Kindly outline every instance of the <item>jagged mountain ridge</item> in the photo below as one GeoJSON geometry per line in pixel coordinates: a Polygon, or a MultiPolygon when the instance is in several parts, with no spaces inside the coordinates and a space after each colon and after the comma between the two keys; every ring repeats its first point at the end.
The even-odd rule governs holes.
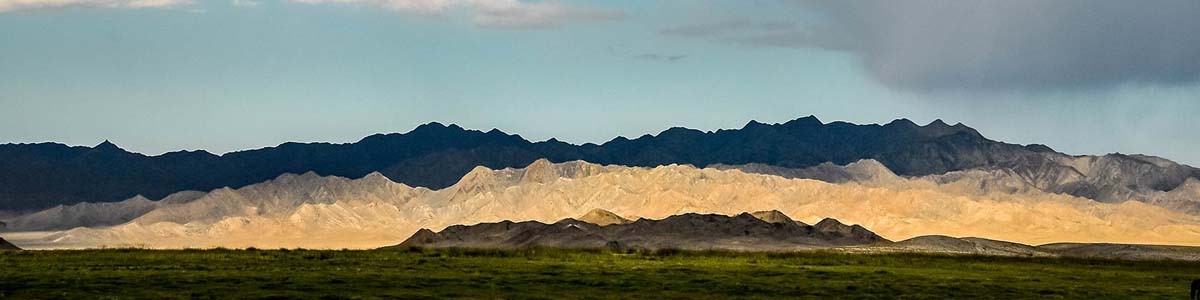
{"type": "Polygon", "coordinates": [[[978,168],[1011,170],[1044,183],[1051,190],[1112,202],[1123,201],[1119,187],[1132,186],[1141,193],[1172,190],[1190,177],[1200,177],[1200,170],[1151,157],[1113,156],[1101,164],[1088,164],[1085,171],[1070,157],[1039,145],[1022,146],[991,141],[963,124],[948,125],[939,120],[921,127],[903,118],[884,125],[858,125],[842,122],[823,123],[812,116],[772,125],[752,121],[742,128],[709,132],[674,127],[655,135],[647,135],[634,139],[619,137],[602,144],[571,145],[554,139],[535,143],[494,129],[487,132],[467,130],[455,125],[425,124],[405,134],[377,134],[349,144],[311,143],[285,143],[278,146],[216,155],[202,151],[183,151],[151,156],[128,152],[107,141],[94,147],[71,147],[53,143],[0,145],[0,210],[29,210],[82,202],[113,202],[139,195],[155,200],[183,190],[210,190],[225,187],[236,188],[269,180],[281,174],[313,172],[323,175],[357,178],[376,171],[394,181],[434,189],[447,188],[478,165],[494,169],[524,166],[542,157],[557,162],[576,160],[630,166],[657,166],[673,164],[689,164],[702,167],[713,164],[737,165],[755,163],[790,168],[803,168],[830,162],[841,165],[864,159],[875,159],[902,176],[919,176],[978,168]]]}
{"type": "Polygon", "coordinates": [[[874,244],[889,241],[858,225],[845,225],[834,219],[825,219],[812,226],[797,222],[773,222],[761,219],[747,212],[733,216],[688,213],[666,217],[660,220],[640,219],[629,223],[601,225],[569,218],[550,224],[535,221],[517,222],[507,221],[469,225],[455,225],[438,232],[422,228],[396,247],[518,248],[523,247],[618,248],[662,249],[666,248],[704,250],[714,249],[737,250],[790,250],[874,244]]]}
{"type": "MultiPolygon", "coordinates": [[[[679,165],[650,168],[599,165],[578,161],[554,164],[542,159],[521,170],[476,168],[451,188],[433,190],[396,183],[377,173],[354,180],[311,173],[281,176],[270,181],[237,189],[219,188],[191,201],[163,205],[125,224],[34,232],[12,226],[5,237],[23,248],[69,248],[115,246],[140,246],[160,248],[208,247],[371,248],[399,243],[418,229],[507,220],[533,220],[545,223],[582,215],[596,208],[605,208],[621,216],[656,218],[691,212],[733,215],[741,212],[773,210],[820,227],[819,218],[831,217],[865,226],[892,240],[924,235],[982,236],[1026,243],[1071,242],[1103,242],[1196,245],[1200,239],[1200,218],[1139,202],[1112,204],[1033,190],[1017,192],[979,189],[973,178],[943,184],[926,178],[906,178],[883,172],[874,177],[891,179],[835,184],[821,181],[679,165]]],[[[864,161],[845,168],[884,171],[877,162],[864,161]]],[[[14,224],[36,224],[27,220],[4,219],[14,224]]]]}
{"type": "MultiPolygon", "coordinates": [[[[1037,191],[1073,195],[1109,203],[1117,203],[1130,200],[1140,201],[1191,214],[1200,214],[1200,180],[1188,177],[1183,183],[1169,190],[1161,191],[1130,183],[1114,185],[1108,184],[1099,176],[1108,176],[1112,182],[1120,183],[1126,179],[1116,178],[1110,173],[1096,169],[1117,170],[1130,170],[1138,168],[1114,168],[1110,166],[1123,155],[1108,155],[1099,157],[1081,156],[1064,162],[1090,172],[1088,176],[1077,172],[1075,168],[1057,170],[1070,173],[1065,176],[1056,175],[1051,172],[1040,173],[1000,168],[980,168],[908,178],[912,181],[926,181],[937,184],[959,186],[963,193],[980,195],[993,192],[1010,193],[1027,193],[1037,191]],[[1100,168],[1091,168],[1098,164],[1100,168]]],[[[903,184],[906,180],[892,172],[879,162],[872,160],[864,160],[842,166],[826,163],[804,169],[796,169],[758,164],[736,165],[713,165],[709,167],[720,169],[735,169],[751,173],[775,175],[790,178],[812,179],[835,183],[846,183],[851,182],[876,186],[892,184],[903,184]]],[[[1147,174],[1146,176],[1166,177],[1159,174],[1147,174]]],[[[1130,176],[1137,179],[1143,176],[1130,176]]]]}
{"type": "Polygon", "coordinates": [[[185,191],[170,195],[160,200],[154,201],[139,195],[123,201],[115,202],[103,202],[97,203],[85,202],[68,205],[61,205],[48,209],[10,219],[11,225],[0,226],[0,230],[9,227],[22,230],[31,231],[69,229],[77,227],[100,227],[117,225],[125,223],[161,207],[173,204],[190,202],[204,195],[205,193],[194,191],[185,191]]]}

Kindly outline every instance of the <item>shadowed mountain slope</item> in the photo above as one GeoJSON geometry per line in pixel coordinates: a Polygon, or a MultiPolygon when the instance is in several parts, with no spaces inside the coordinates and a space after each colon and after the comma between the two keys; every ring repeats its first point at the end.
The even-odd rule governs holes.
{"type": "Polygon", "coordinates": [[[590,248],[609,247],[620,247],[654,249],[671,248],[683,249],[770,250],[798,249],[875,244],[887,240],[858,225],[849,226],[832,219],[825,219],[813,226],[795,222],[767,222],[748,213],[731,216],[689,213],[671,216],[661,220],[640,219],[631,223],[603,226],[573,219],[566,219],[550,224],[533,221],[515,223],[510,221],[495,223],[483,223],[469,226],[455,225],[436,233],[428,229],[422,229],[398,246],[488,248],[546,247],[590,248]]]}
{"type": "Polygon", "coordinates": [[[714,164],[738,165],[753,163],[788,168],[806,168],[828,162],[841,165],[864,159],[876,160],[898,175],[919,176],[978,168],[1007,170],[1032,180],[1045,189],[1110,202],[1127,200],[1126,189],[1143,193],[1172,190],[1190,177],[1200,177],[1200,171],[1159,158],[1145,156],[1113,155],[1098,157],[1072,157],[1039,145],[1022,146],[991,141],[965,125],[948,125],[938,120],[922,127],[903,118],[884,125],[859,125],[842,122],[823,123],[814,117],[807,117],[772,125],[752,121],[741,129],[707,132],[678,127],[633,139],[619,137],[600,145],[592,144],[574,145],[554,140],[534,142],[496,130],[484,132],[431,122],[404,134],[377,134],[349,144],[311,143],[287,143],[274,147],[216,155],[202,151],[185,151],[149,156],[128,152],[107,141],[94,147],[71,147],[54,143],[0,145],[0,210],[31,210],[81,202],[114,202],[140,195],[156,200],[178,191],[240,187],[272,179],[280,174],[314,172],[318,174],[357,178],[376,171],[390,179],[408,185],[438,189],[448,187],[479,165],[494,169],[524,166],[542,157],[554,162],[575,160],[630,166],[656,166],[672,164],[703,166],[714,164]]]}
{"type": "Polygon", "coordinates": [[[7,250],[20,250],[20,248],[19,248],[3,239],[4,238],[0,238],[0,251],[7,250]]]}

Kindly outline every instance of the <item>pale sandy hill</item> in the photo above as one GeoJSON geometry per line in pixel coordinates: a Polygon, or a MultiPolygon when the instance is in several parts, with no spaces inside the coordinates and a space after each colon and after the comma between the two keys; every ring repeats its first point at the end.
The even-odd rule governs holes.
{"type": "Polygon", "coordinates": [[[593,209],[577,219],[581,221],[601,226],[617,224],[623,224],[630,223],[631,221],[609,211],[601,209],[593,209]]]}
{"type": "Polygon", "coordinates": [[[685,213],[716,213],[730,215],[742,212],[776,210],[798,221],[815,224],[826,216],[867,227],[887,239],[901,240],[923,235],[974,236],[1032,244],[1059,242],[1095,242],[1200,245],[1200,217],[1174,212],[1157,206],[1134,201],[1112,204],[1034,190],[1008,190],[1009,183],[990,181],[958,180],[942,181],[926,178],[896,178],[868,163],[847,172],[860,176],[871,175],[882,180],[849,181],[841,184],[727,170],[674,165],[651,168],[604,166],[582,162],[553,164],[540,160],[526,169],[491,170],[478,166],[456,185],[440,190],[408,187],[375,174],[358,179],[318,176],[314,174],[284,175],[274,180],[237,189],[217,189],[188,202],[163,204],[123,225],[8,234],[9,240],[25,248],[68,248],[110,246],[143,246],[159,248],[202,247],[243,247],[370,248],[398,244],[422,227],[437,230],[456,224],[472,224],[507,220],[552,222],[602,208],[620,216],[641,216],[652,220],[685,213]]]}

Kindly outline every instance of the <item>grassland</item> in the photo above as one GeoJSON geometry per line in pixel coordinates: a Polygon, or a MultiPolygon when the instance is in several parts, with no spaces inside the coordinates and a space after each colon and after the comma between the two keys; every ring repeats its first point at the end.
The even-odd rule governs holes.
{"type": "Polygon", "coordinates": [[[479,299],[610,299],[782,298],[795,299],[859,298],[864,299],[907,299],[940,298],[977,299],[1056,298],[1076,299],[1185,298],[1191,278],[1200,276],[1200,263],[1123,261],[898,254],[681,252],[671,251],[619,253],[597,250],[526,249],[522,250],[438,250],[406,249],[361,251],[259,250],[178,250],[168,251],[116,249],[106,250],[0,252],[0,298],[123,299],[376,299],[468,298],[479,299]]]}

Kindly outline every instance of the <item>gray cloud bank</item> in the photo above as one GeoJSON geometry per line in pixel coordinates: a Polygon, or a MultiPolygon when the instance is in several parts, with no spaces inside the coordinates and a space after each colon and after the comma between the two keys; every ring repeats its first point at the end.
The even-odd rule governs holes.
{"type": "Polygon", "coordinates": [[[1127,83],[1170,85],[1192,84],[1200,79],[1200,0],[1111,1],[1105,0],[910,0],[810,1],[788,1],[791,8],[816,12],[815,18],[797,18],[796,23],[738,21],[694,25],[661,30],[662,34],[696,38],[709,38],[756,46],[832,49],[856,54],[873,77],[894,88],[917,91],[960,90],[1021,91],[1072,90],[1112,87],[1127,83]]]}

